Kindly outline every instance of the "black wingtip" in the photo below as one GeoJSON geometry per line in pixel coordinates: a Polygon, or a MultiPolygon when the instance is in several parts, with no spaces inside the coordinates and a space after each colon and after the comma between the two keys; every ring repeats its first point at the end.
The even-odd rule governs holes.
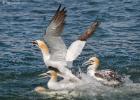
{"type": "Polygon", "coordinates": [[[85,32],[84,34],[79,37],[79,40],[84,41],[85,41],[93,35],[100,23],[96,18],[96,21],[92,22],[92,23],[85,32]]]}
{"type": "Polygon", "coordinates": [[[97,16],[94,23],[96,23],[96,26],[99,26],[101,23],[101,21],[100,21],[98,16],[97,16]]]}
{"type": "Polygon", "coordinates": [[[60,10],[61,6],[61,4],[59,4],[59,6],[57,10],[57,12],[60,10]]]}
{"type": "Polygon", "coordinates": [[[65,8],[67,7],[63,7],[62,11],[65,11],[65,8]]]}
{"type": "Polygon", "coordinates": [[[67,12],[66,7],[63,7],[61,10],[61,3],[56,11],[58,14],[58,12],[62,12],[66,13],[67,12]]]}

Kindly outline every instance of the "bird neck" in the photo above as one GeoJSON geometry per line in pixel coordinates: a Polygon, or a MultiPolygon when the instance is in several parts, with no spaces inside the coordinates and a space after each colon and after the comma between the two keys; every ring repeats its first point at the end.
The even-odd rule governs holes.
{"type": "Polygon", "coordinates": [[[57,75],[52,75],[50,81],[55,82],[57,81],[57,75]]]}
{"type": "Polygon", "coordinates": [[[47,48],[40,48],[41,51],[43,56],[44,62],[49,59],[49,53],[47,48]]]}
{"type": "Polygon", "coordinates": [[[49,50],[46,44],[44,43],[42,44],[40,44],[39,47],[44,57],[45,56],[49,54],[49,50]]]}
{"type": "Polygon", "coordinates": [[[49,54],[48,49],[46,48],[40,48],[43,55],[44,54],[49,54]]]}

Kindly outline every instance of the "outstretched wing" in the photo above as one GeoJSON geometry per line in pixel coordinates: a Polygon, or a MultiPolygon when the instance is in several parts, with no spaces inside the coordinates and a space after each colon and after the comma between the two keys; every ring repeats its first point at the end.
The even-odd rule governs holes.
{"type": "Polygon", "coordinates": [[[48,27],[47,28],[46,32],[46,36],[56,36],[56,37],[61,35],[62,32],[64,27],[64,23],[66,15],[66,13],[65,6],[62,10],[61,7],[61,5],[60,5],[52,19],[48,27]]]}
{"type": "Polygon", "coordinates": [[[99,22],[97,21],[93,23],[88,27],[90,28],[86,28],[88,29],[84,32],[85,33],[81,35],[78,39],[79,40],[74,41],[70,46],[67,51],[66,58],[67,63],[68,61],[68,67],[72,67],[72,64],[75,59],[80,55],[86,43],[87,39],[91,37],[93,35],[99,24],[99,22]]]}
{"type": "Polygon", "coordinates": [[[48,27],[47,28],[46,32],[44,36],[44,40],[45,40],[48,46],[50,53],[51,57],[50,55],[50,60],[57,61],[55,60],[60,61],[65,61],[65,58],[67,49],[63,40],[60,35],[61,35],[62,32],[64,27],[64,23],[66,15],[66,12],[65,7],[61,9],[61,5],[60,5],[52,19],[48,27]]]}
{"type": "Polygon", "coordinates": [[[61,5],[60,5],[52,19],[48,27],[47,28],[46,32],[44,36],[44,40],[45,40],[49,49],[50,56],[49,60],[45,61],[46,65],[49,66],[53,66],[51,67],[55,68],[61,72],[62,76],[68,79],[72,79],[79,80],[76,76],[72,74],[70,70],[67,68],[66,67],[66,55],[67,49],[63,40],[61,37],[61,34],[63,30],[65,18],[66,16],[66,12],[65,7],[61,9],[61,5]]]}
{"type": "Polygon", "coordinates": [[[79,40],[84,41],[85,41],[94,34],[94,33],[99,25],[99,21],[95,21],[97,22],[93,22],[87,29],[84,33],[85,34],[82,34],[79,38],[79,40]]]}

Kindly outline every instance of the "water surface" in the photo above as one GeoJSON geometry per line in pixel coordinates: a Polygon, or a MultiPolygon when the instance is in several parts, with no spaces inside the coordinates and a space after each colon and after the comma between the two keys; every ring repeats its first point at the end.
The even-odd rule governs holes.
{"type": "Polygon", "coordinates": [[[116,100],[120,99],[125,100],[138,100],[140,97],[140,88],[138,91],[137,86],[139,89],[140,75],[140,22],[139,24],[140,16],[140,1],[138,0],[74,0],[25,0],[1,0],[0,3],[0,100],[10,100],[31,99],[48,98],[47,96],[45,97],[30,93],[36,86],[40,85],[45,86],[48,79],[44,80],[39,80],[37,76],[47,70],[42,59],[41,54],[38,48],[33,46],[30,42],[35,39],[41,38],[46,28],[46,27],[54,13],[60,3],[64,6],[66,6],[68,11],[67,15],[65,28],[63,34],[64,39],[67,45],[68,46],[82,34],[88,25],[98,17],[101,22],[100,26],[93,37],[89,39],[89,40],[81,56],[74,63],[75,67],[81,66],[81,62],[86,61],[90,57],[95,54],[100,58],[101,62],[101,69],[109,68],[113,69],[117,71],[122,74],[129,75],[133,83],[129,84],[127,88],[132,88],[133,91],[127,92],[123,86],[117,93],[113,92],[113,94],[109,93],[104,95],[104,93],[99,93],[103,95],[95,95],[93,96],[96,100],[104,100],[113,98],[116,100]],[[123,95],[119,95],[123,92],[123,95]]]}

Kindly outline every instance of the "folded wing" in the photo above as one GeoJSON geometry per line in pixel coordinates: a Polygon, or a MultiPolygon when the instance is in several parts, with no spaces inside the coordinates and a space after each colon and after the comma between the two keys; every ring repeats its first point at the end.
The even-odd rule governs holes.
{"type": "Polygon", "coordinates": [[[95,73],[95,76],[100,78],[105,79],[108,81],[115,80],[121,82],[122,81],[121,76],[117,74],[117,73],[112,70],[103,70],[101,71],[97,71],[99,72],[95,73]]]}

